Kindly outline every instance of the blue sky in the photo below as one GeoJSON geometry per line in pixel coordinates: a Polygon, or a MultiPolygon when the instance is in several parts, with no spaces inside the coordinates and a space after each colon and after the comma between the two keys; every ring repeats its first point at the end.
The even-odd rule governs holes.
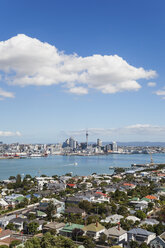
{"type": "Polygon", "coordinates": [[[85,139],[85,130],[88,129],[91,141],[98,137],[105,141],[165,141],[165,118],[164,114],[165,98],[165,73],[164,69],[165,45],[165,18],[164,14],[165,2],[161,0],[156,1],[148,0],[82,0],[37,0],[33,1],[17,0],[2,0],[0,4],[0,109],[1,116],[0,127],[0,140],[10,143],[16,141],[29,143],[40,142],[59,142],[71,135],[80,141],[85,139]]]}

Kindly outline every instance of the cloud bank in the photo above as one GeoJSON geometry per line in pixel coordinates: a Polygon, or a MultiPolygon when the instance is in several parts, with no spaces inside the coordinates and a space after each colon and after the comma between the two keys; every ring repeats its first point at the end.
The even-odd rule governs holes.
{"type": "MultiPolygon", "coordinates": [[[[151,140],[159,139],[160,140],[164,140],[165,136],[165,126],[156,126],[148,124],[134,124],[136,125],[132,125],[118,128],[111,128],[107,129],[101,128],[89,128],[88,130],[89,136],[93,142],[92,138],[101,138],[105,141],[114,139],[115,140],[119,139],[120,140],[124,139],[125,140],[131,140],[135,141],[136,139],[146,141],[146,139],[151,140]]],[[[82,128],[82,130],[63,132],[68,136],[72,136],[78,138],[85,137],[86,130],[82,128]]]]}
{"type": "Polygon", "coordinates": [[[0,131],[0,137],[10,137],[14,136],[12,137],[17,136],[21,136],[21,133],[18,131],[14,132],[8,131],[0,131]]]}
{"type": "Polygon", "coordinates": [[[103,55],[95,54],[91,56],[85,57],[78,56],[77,54],[66,54],[62,51],[59,51],[55,46],[42,42],[37,39],[29,37],[23,34],[20,34],[8,40],[0,42],[0,64],[1,78],[9,84],[12,85],[26,86],[30,85],[41,86],[47,86],[57,84],[62,84],[62,87],[66,88],[68,92],[75,94],[87,94],[90,88],[91,89],[97,90],[105,94],[109,94],[126,91],[137,91],[142,87],[137,81],[141,79],[149,79],[156,76],[156,72],[152,70],[146,70],[141,67],[137,68],[129,64],[122,58],[117,55],[103,55]]]}

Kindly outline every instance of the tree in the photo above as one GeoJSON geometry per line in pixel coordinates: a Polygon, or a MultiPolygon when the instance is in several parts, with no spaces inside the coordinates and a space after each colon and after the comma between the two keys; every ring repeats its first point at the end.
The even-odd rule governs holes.
{"type": "Polygon", "coordinates": [[[131,241],[130,243],[130,247],[133,248],[138,248],[139,246],[138,242],[134,241],[131,241]]]}
{"type": "Polygon", "coordinates": [[[120,206],[117,212],[119,215],[123,215],[124,216],[128,214],[129,213],[128,208],[124,206],[120,206]]]}
{"type": "Polygon", "coordinates": [[[103,234],[100,235],[99,240],[99,244],[104,245],[105,245],[105,244],[107,240],[107,235],[103,233],[103,234]]]}
{"type": "Polygon", "coordinates": [[[117,207],[115,203],[113,201],[111,204],[111,210],[112,214],[116,214],[117,210],[117,207]]]}
{"type": "Polygon", "coordinates": [[[32,220],[36,219],[36,215],[32,213],[31,212],[28,216],[29,221],[30,220],[32,220]]]}
{"type": "Polygon", "coordinates": [[[140,244],[139,248],[149,248],[149,246],[144,242],[140,244]]]}
{"type": "Polygon", "coordinates": [[[15,176],[11,176],[10,175],[9,180],[15,180],[17,178],[15,176]]]}
{"type": "Polygon", "coordinates": [[[89,213],[92,207],[92,205],[89,201],[85,200],[84,200],[80,202],[79,205],[80,208],[83,209],[88,213],[89,213]]]}
{"type": "Polygon", "coordinates": [[[15,182],[16,188],[22,187],[21,186],[21,175],[19,173],[16,177],[16,184],[15,182]]]}
{"type": "Polygon", "coordinates": [[[136,211],[136,217],[141,218],[139,219],[144,220],[146,218],[146,214],[141,210],[137,210],[139,211],[136,211]]]}
{"type": "Polygon", "coordinates": [[[48,204],[46,211],[47,217],[48,220],[51,221],[53,217],[54,213],[56,209],[52,201],[51,200],[48,204]]]}
{"type": "Polygon", "coordinates": [[[72,239],[77,241],[79,236],[83,236],[84,232],[82,229],[76,228],[74,230],[73,228],[72,235],[72,239]]]}
{"type": "Polygon", "coordinates": [[[159,212],[158,214],[159,218],[159,219],[161,222],[165,222],[165,205],[159,212]]]}
{"type": "Polygon", "coordinates": [[[91,238],[87,237],[84,241],[83,244],[85,248],[95,248],[95,244],[91,238]]]}
{"type": "Polygon", "coordinates": [[[22,201],[18,204],[18,208],[23,208],[28,205],[28,199],[26,198],[24,198],[23,201],[22,201]]]}
{"type": "Polygon", "coordinates": [[[6,229],[15,230],[14,224],[13,223],[9,223],[6,227],[6,229]]]}
{"type": "Polygon", "coordinates": [[[153,209],[154,205],[154,203],[150,202],[148,204],[148,210],[151,211],[153,209]]]}
{"type": "Polygon", "coordinates": [[[154,232],[158,235],[162,234],[165,230],[165,225],[164,225],[160,223],[158,225],[154,225],[154,232]]]}
{"type": "Polygon", "coordinates": [[[17,246],[22,243],[21,240],[14,240],[10,243],[9,248],[13,248],[17,246]]]}
{"type": "Polygon", "coordinates": [[[25,248],[41,248],[40,239],[36,237],[33,237],[33,238],[25,242],[25,248]]]}
{"type": "Polygon", "coordinates": [[[27,226],[28,233],[31,234],[36,234],[37,232],[38,227],[39,227],[38,223],[34,222],[30,222],[27,226]]]}

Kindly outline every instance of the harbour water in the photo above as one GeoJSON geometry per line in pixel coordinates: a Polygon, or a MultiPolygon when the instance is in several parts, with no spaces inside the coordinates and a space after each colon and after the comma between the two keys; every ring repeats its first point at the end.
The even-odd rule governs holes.
{"type": "MultiPolygon", "coordinates": [[[[131,167],[131,164],[135,163],[137,164],[150,163],[150,154],[134,154],[130,155],[120,154],[110,154],[112,155],[90,156],[85,157],[77,156],[52,156],[39,158],[21,159],[6,159],[0,160],[0,179],[8,179],[10,175],[14,176],[18,174],[24,175],[29,174],[33,176],[37,176],[43,174],[50,175],[48,176],[55,175],[63,175],[67,173],[71,172],[75,175],[88,175],[94,173],[100,174],[105,173],[110,174],[114,171],[109,169],[110,166],[123,167],[131,167]]],[[[165,154],[154,154],[152,155],[154,163],[165,163],[165,154]]]]}

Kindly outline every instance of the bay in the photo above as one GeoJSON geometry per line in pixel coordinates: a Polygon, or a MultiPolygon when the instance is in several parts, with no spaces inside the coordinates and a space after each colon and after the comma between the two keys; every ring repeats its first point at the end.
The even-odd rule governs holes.
{"type": "MultiPolygon", "coordinates": [[[[135,163],[137,164],[150,163],[150,154],[130,154],[132,155],[124,154],[109,154],[111,155],[87,156],[51,156],[39,158],[15,159],[6,159],[0,160],[0,180],[9,178],[9,176],[14,176],[18,174],[24,175],[29,174],[32,176],[38,176],[42,174],[45,174],[49,176],[56,175],[63,175],[71,172],[75,175],[89,175],[93,173],[102,174],[102,173],[111,174],[114,172],[108,168],[111,166],[122,167],[131,167],[131,164],[135,163]]],[[[156,153],[152,155],[153,161],[156,163],[165,163],[165,154],[156,153]]]]}

